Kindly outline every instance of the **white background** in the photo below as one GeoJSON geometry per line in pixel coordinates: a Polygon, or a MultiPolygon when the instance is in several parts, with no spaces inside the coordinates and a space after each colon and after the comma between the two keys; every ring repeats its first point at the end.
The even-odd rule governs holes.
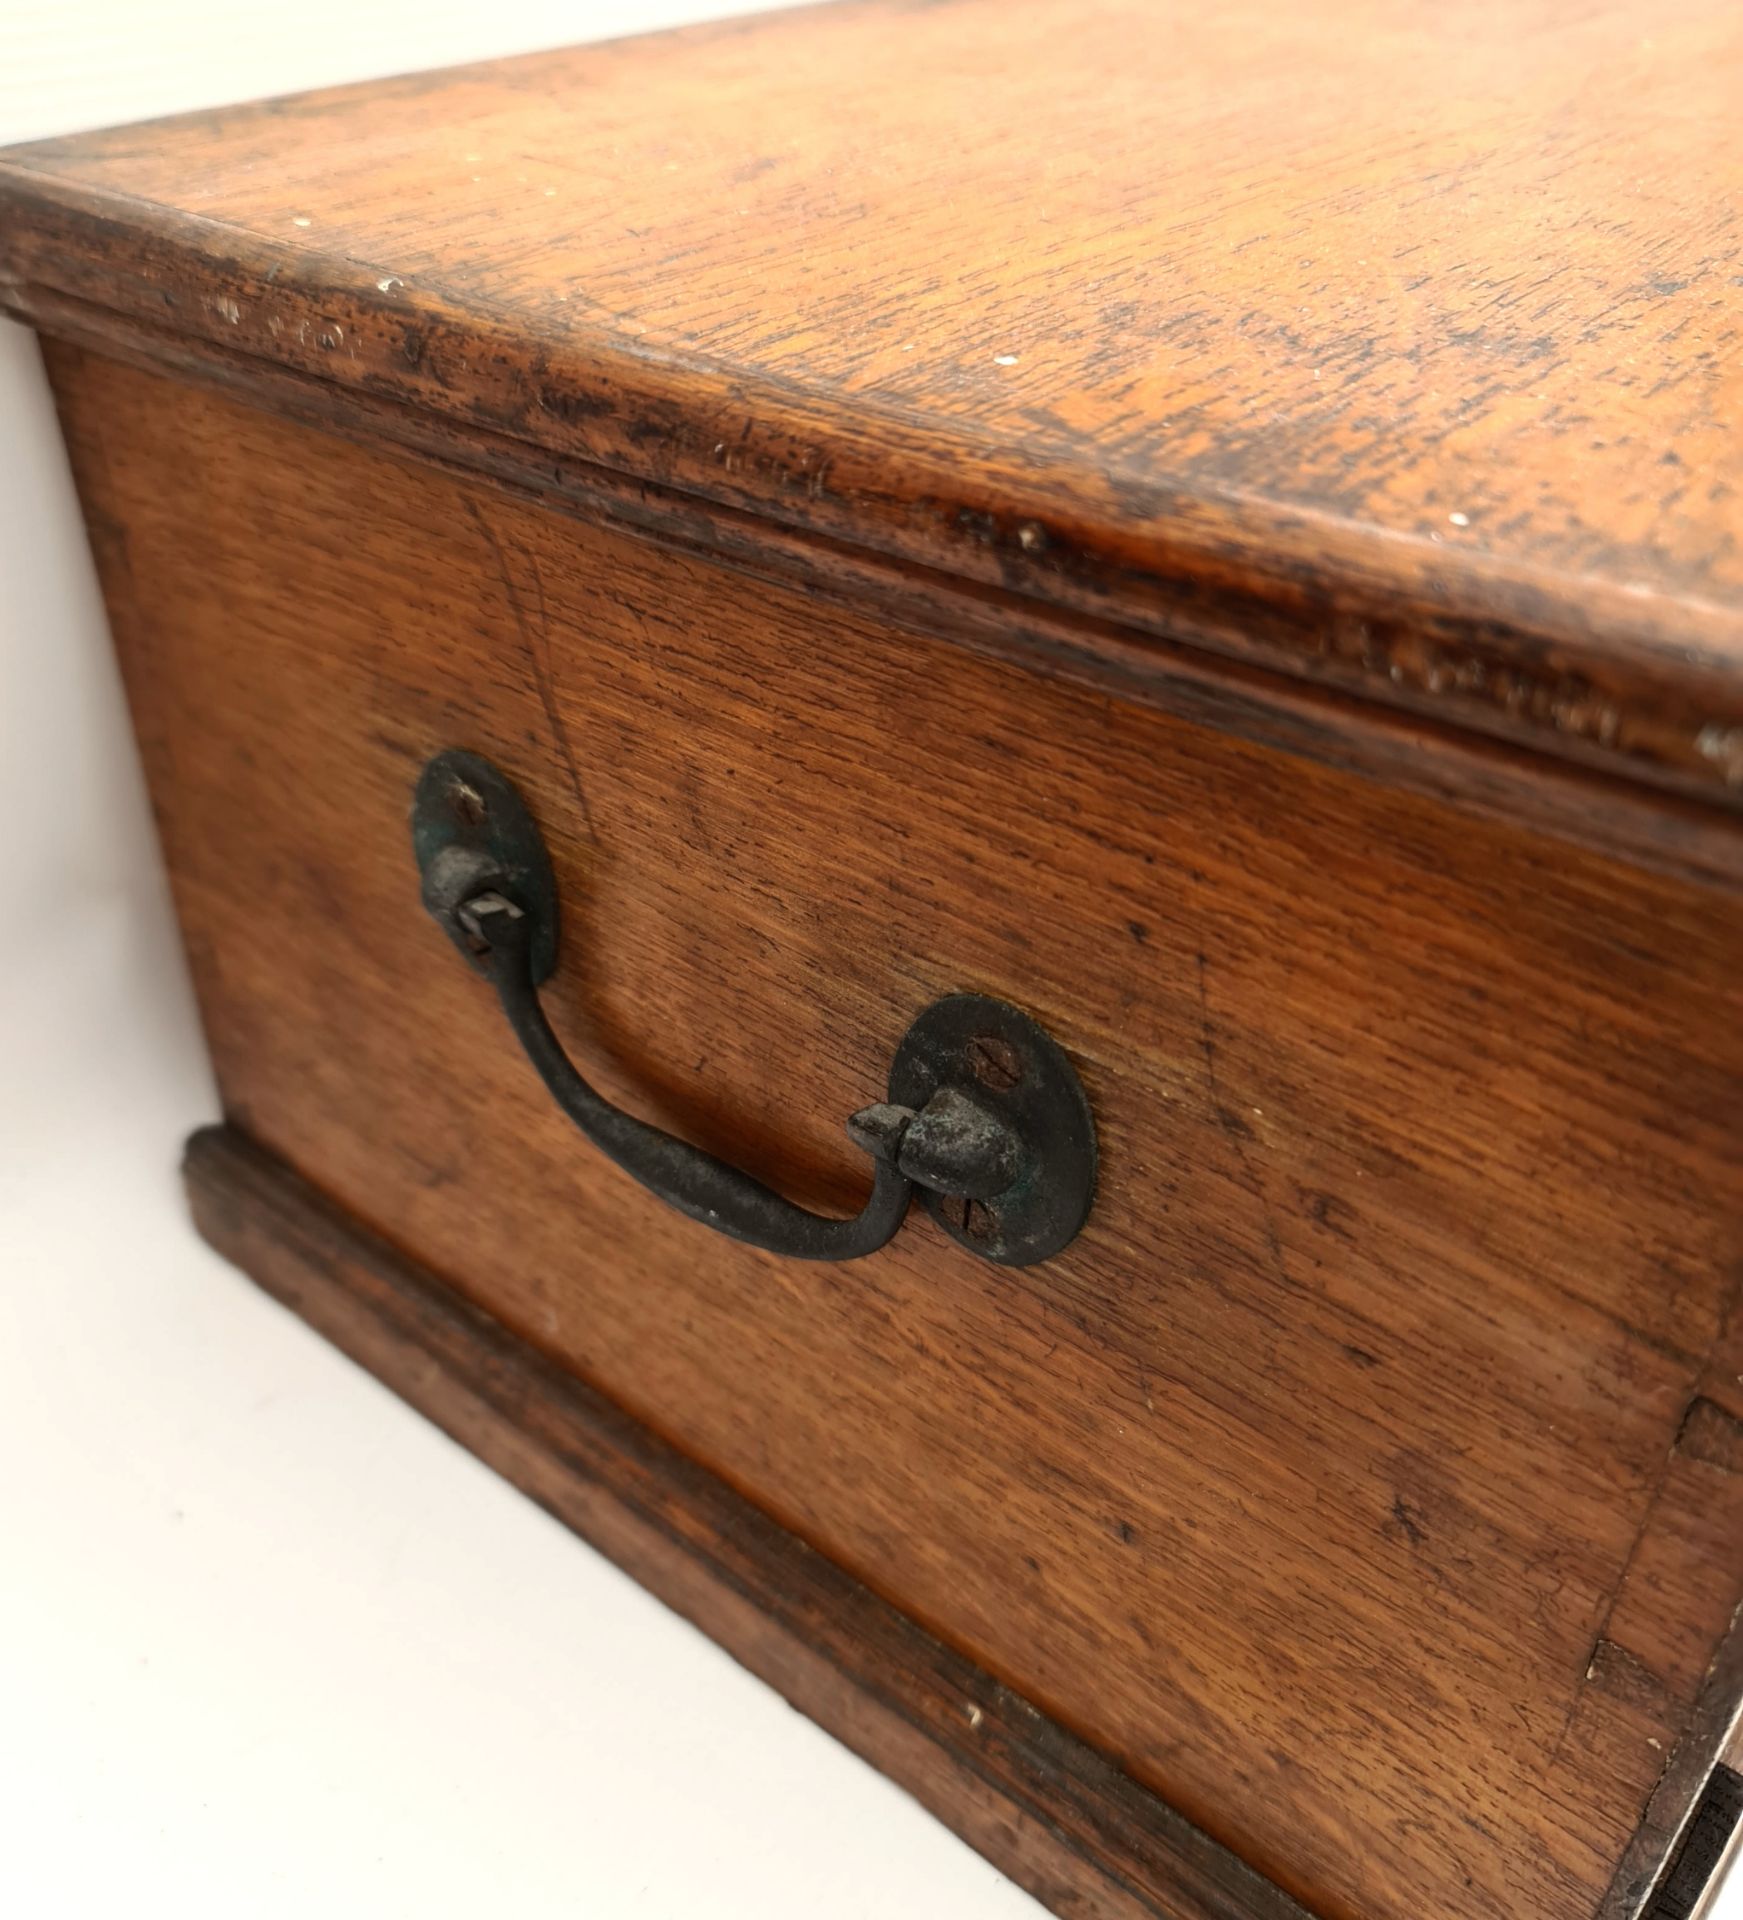
{"type": "MultiPolygon", "coordinates": [[[[824,1920],[894,1915],[1031,1920],[1040,1910],[917,1808],[207,1253],[185,1224],[174,1169],[182,1136],[216,1113],[81,529],[32,341],[0,321],[0,896],[8,909],[0,987],[0,1912],[11,1920],[172,1913],[180,1920],[365,1915],[824,1920]]],[[[314,0],[239,11],[232,0],[5,0],[0,6],[0,142],[731,12],[732,6],[547,0],[314,0]]],[[[1743,1920],[1743,1886],[1723,1906],[1743,1920]]]]}
{"type": "MultiPolygon", "coordinates": [[[[216,1114],[83,537],[32,338],[0,321],[0,886],[10,910],[0,970],[0,1914],[9,1920],[171,1915],[183,1920],[337,1917],[844,1920],[900,1915],[1032,1920],[1040,1909],[894,1789],[203,1249],[186,1226],[174,1169],[184,1133],[216,1114]]],[[[0,0],[0,142],[733,11],[729,6],[365,0],[240,9],[231,1],[0,0]]]]}

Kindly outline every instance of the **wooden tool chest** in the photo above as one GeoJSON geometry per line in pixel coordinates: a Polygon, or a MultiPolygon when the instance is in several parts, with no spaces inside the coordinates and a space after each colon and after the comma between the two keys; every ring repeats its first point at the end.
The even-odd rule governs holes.
{"type": "Polygon", "coordinates": [[[1219,1920],[1613,1920],[1648,1911],[1701,1796],[1718,1806],[1743,1674],[1743,318],[1743,16],[1725,4],[1225,6],[878,1],[353,88],[14,150],[0,160],[0,305],[39,329],[93,541],[227,1112],[187,1161],[201,1230],[258,1279],[913,1792],[1060,1914],[1219,1920]]]}

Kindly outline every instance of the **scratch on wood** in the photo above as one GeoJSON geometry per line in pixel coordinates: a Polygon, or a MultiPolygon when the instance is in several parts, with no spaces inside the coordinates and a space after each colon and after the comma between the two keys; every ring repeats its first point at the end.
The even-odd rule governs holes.
{"type": "Polygon", "coordinates": [[[465,499],[466,510],[494,553],[497,574],[516,620],[517,627],[527,649],[541,703],[559,751],[590,842],[597,839],[588,799],[581,783],[569,736],[558,706],[548,655],[548,619],[544,588],[535,557],[527,556],[540,606],[536,633],[529,620],[513,581],[502,544],[478,504],[469,494],[465,499]]]}
{"type": "Polygon", "coordinates": [[[1246,1148],[1253,1131],[1247,1121],[1224,1101],[1217,1071],[1213,1024],[1208,1005],[1206,954],[1201,949],[1196,953],[1198,992],[1200,1007],[1200,1044],[1205,1057],[1208,1085],[1214,1116],[1220,1128],[1232,1141],[1247,1190],[1258,1204],[1267,1241],[1278,1278],[1288,1285],[1293,1285],[1267,1194],[1246,1148]]]}

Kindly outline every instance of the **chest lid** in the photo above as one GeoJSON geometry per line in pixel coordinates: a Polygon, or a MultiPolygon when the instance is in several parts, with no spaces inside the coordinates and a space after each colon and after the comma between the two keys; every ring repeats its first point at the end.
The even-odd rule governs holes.
{"type": "Polygon", "coordinates": [[[0,163],[0,304],[43,329],[258,391],[264,398],[558,489],[583,470],[703,507],[738,530],[876,556],[941,593],[1046,615],[1135,674],[1161,660],[1404,717],[1406,758],[1450,733],[1652,791],[1710,828],[1743,808],[1743,115],[1743,13],[1723,0],[1427,4],[1342,0],[1332,15],[1268,0],[1197,9],[1129,0],[873,0],[383,82],[13,149],[0,163]]]}

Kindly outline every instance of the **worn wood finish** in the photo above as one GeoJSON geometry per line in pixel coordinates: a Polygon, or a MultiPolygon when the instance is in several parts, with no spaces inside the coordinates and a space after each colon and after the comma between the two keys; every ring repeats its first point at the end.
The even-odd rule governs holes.
{"type": "Polygon", "coordinates": [[[896,1773],[1063,1912],[1620,1920],[1637,1912],[1731,1728],[1743,1682],[1743,1181],[1743,592],[1736,392],[1743,17],[1721,1],[1283,7],[883,1],[46,143],[0,160],[0,303],[65,343],[50,353],[232,1121],[192,1163],[203,1225],[249,1267],[896,1773]],[[490,751],[527,791],[556,851],[567,932],[555,1017],[609,1092],[816,1204],[854,1205],[865,1173],[838,1130],[929,998],[973,986],[1029,1005],[1080,1061],[1098,1110],[1107,1174],[1088,1233],[1061,1260],[1021,1276],[978,1267],[916,1219],[884,1255],[842,1271],[795,1270],[662,1214],[550,1114],[488,1000],[417,909],[403,814],[418,765],[448,743],[490,751]]]}
{"type": "Polygon", "coordinates": [[[884,1],[425,76],[20,150],[0,166],[0,300],[51,328],[69,301],[205,348],[316,376],[340,395],[408,403],[457,427],[614,470],[1166,640],[1240,659],[1698,794],[1732,812],[1743,800],[1743,442],[1737,437],[1743,16],[1731,2],[1342,0],[1331,13],[1260,0],[1189,9],[1135,0],[973,0],[906,6],[884,1]]]}
{"type": "Polygon", "coordinates": [[[1549,760],[1526,747],[1475,735],[1437,718],[1392,711],[1352,694],[1214,656],[1214,642],[1229,617],[1209,602],[1175,610],[1173,639],[1137,636],[1108,622],[1060,612],[1031,597],[901,564],[866,548],[804,532],[572,459],[554,459],[519,441],[355,391],[38,290],[31,297],[31,317],[49,334],[142,367],[216,387],[366,444],[393,447],[448,470],[478,471],[557,510],[621,528],[680,552],[698,552],[760,577],[786,580],[859,611],[874,608],[893,625],[963,645],[1133,701],[1152,703],[1246,738],[1409,789],[1493,819],[1531,819],[1545,831],[1681,878],[1743,891],[1743,817],[1600,769],[1549,760]]]}
{"type": "Polygon", "coordinates": [[[322,1191],[1117,1765],[1325,1920],[1624,1913],[1651,1876],[1720,1740],[1737,1683],[1726,1636],[1743,1590],[1739,902],[1680,884],[1011,665],[533,505],[481,479],[407,464],[65,347],[50,359],[113,614],[228,1113],[322,1191]],[[972,1262],[916,1218],[883,1255],[841,1270],[793,1268],[676,1220],[588,1152],[544,1102],[477,982],[418,909],[404,819],[418,765],[447,743],[485,750],[515,774],[554,845],[567,928],[553,1016],[608,1092],[816,1204],[856,1205],[865,1178],[839,1122],[869,1096],[912,1014],[941,991],[977,987],[1029,1006],[1078,1059],[1097,1109],[1106,1177],[1087,1233],[1058,1261],[1019,1276],[972,1262]]]}
{"type": "Polygon", "coordinates": [[[196,1221],[203,1235],[297,1313],[712,1637],[819,1723],[893,1777],[1040,1899],[1083,1920],[1310,1920],[1303,1910],[1065,1731],[767,1518],[749,1502],[338,1211],[286,1167],[229,1129],[211,1128],[190,1141],[185,1174],[196,1221]]]}

